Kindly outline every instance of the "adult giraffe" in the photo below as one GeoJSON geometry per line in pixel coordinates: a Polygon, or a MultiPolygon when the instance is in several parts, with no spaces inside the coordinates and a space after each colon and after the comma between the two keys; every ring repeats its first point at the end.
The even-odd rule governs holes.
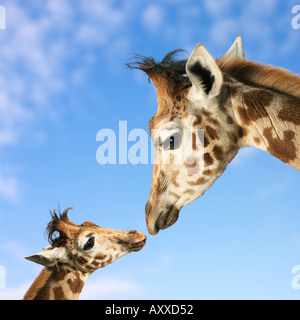
{"type": "Polygon", "coordinates": [[[142,70],[149,76],[157,90],[158,110],[149,123],[149,130],[155,146],[155,160],[150,197],[145,208],[147,226],[150,234],[155,235],[161,229],[165,229],[177,221],[180,209],[202,195],[225,170],[240,148],[254,146],[271,154],[300,171],[300,77],[281,69],[263,65],[245,60],[240,34],[228,51],[221,59],[214,60],[202,43],[198,45],[187,60],[175,60],[174,56],[178,51],[171,52],[158,64],[151,58],[139,57],[128,67],[142,70]],[[203,165],[199,165],[194,154],[188,155],[188,163],[175,163],[172,159],[179,153],[187,153],[183,143],[186,133],[186,129],[192,129],[192,150],[200,145],[203,151],[203,165]],[[197,139],[196,129],[201,129],[205,132],[202,144],[197,139]],[[169,163],[162,161],[166,156],[170,158],[169,163]]]}

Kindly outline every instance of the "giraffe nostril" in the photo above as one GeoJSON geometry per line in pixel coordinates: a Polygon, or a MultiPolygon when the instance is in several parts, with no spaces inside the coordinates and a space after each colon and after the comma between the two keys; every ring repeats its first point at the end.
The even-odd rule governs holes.
{"type": "Polygon", "coordinates": [[[149,200],[146,204],[145,209],[145,213],[147,217],[150,213],[152,206],[151,202],[149,200]]]}
{"type": "Polygon", "coordinates": [[[129,233],[127,234],[132,235],[134,235],[138,232],[135,230],[131,230],[127,232],[129,233]]]}

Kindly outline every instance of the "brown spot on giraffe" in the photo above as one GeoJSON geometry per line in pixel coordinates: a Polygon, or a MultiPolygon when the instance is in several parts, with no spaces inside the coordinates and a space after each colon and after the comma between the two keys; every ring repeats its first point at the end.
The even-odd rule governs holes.
{"type": "Polygon", "coordinates": [[[229,123],[230,125],[234,123],[233,118],[231,116],[227,116],[226,120],[228,125],[229,123]]]}
{"type": "Polygon", "coordinates": [[[187,184],[191,186],[200,185],[202,185],[206,183],[207,181],[205,178],[201,177],[199,178],[195,181],[187,181],[187,184]]]}
{"type": "Polygon", "coordinates": [[[209,165],[213,164],[214,160],[212,158],[209,153],[204,153],[204,157],[205,165],[209,166],[209,165]]]}
{"type": "Polygon", "coordinates": [[[256,144],[259,145],[260,143],[260,139],[257,137],[255,137],[253,138],[256,144]]]}
{"type": "Polygon", "coordinates": [[[54,300],[66,300],[63,290],[62,286],[58,286],[53,288],[54,300]]]}
{"type": "Polygon", "coordinates": [[[191,189],[187,189],[182,192],[185,194],[189,194],[190,195],[194,194],[195,191],[191,189]]]}
{"type": "Polygon", "coordinates": [[[206,126],[205,131],[212,140],[219,139],[219,136],[216,130],[210,126],[206,126]]]}
{"type": "Polygon", "coordinates": [[[203,175],[211,175],[213,171],[208,169],[209,170],[204,170],[203,173],[203,175]]]}
{"type": "Polygon", "coordinates": [[[202,123],[202,119],[201,115],[196,115],[195,118],[196,116],[196,120],[194,120],[193,125],[193,127],[197,127],[202,123]]]}
{"type": "Polygon", "coordinates": [[[91,266],[93,266],[90,268],[94,268],[92,269],[97,268],[101,265],[101,263],[95,260],[91,262],[91,266]]]}
{"type": "Polygon", "coordinates": [[[204,135],[204,148],[205,148],[209,145],[210,141],[211,140],[209,140],[207,135],[204,135]]]}
{"type": "Polygon", "coordinates": [[[300,125],[300,99],[291,98],[287,98],[289,99],[284,100],[282,105],[282,109],[280,111],[278,115],[278,118],[283,121],[287,121],[292,123],[296,125],[300,125]]]}
{"type": "Polygon", "coordinates": [[[240,127],[242,126],[238,126],[237,129],[238,138],[240,139],[247,135],[247,129],[245,128],[240,127]]]}
{"type": "Polygon", "coordinates": [[[238,139],[235,132],[228,132],[226,133],[230,140],[235,144],[238,142],[238,139]]]}
{"type": "Polygon", "coordinates": [[[89,260],[84,257],[80,255],[76,254],[75,256],[74,254],[74,261],[75,259],[77,263],[81,265],[85,265],[88,261],[89,260]]]}
{"type": "Polygon", "coordinates": [[[69,278],[67,281],[71,290],[74,294],[79,294],[81,292],[84,285],[84,281],[81,279],[80,274],[79,272],[75,272],[74,275],[74,279],[69,278]]]}
{"type": "Polygon", "coordinates": [[[221,146],[216,145],[215,147],[214,145],[213,152],[213,153],[215,157],[218,161],[223,161],[224,159],[224,153],[221,146]]]}
{"type": "MultiPolygon", "coordinates": [[[[104,260],[107,256],[107,255],[100,252],[101,253],[97,253],[97,255],[95,257],[96,260],[104,260]]],[[[111,247],[111,249],[115,249],[115,247],[111,247]]]]}
{"type": "Polygon", "coordinates": [[[208,116],[207,115],[206,120],[209,124],[210,123],[215,126],[218,126],[219,124],[218,120],[213,118],[214,117],[208,116]]]}
{"type": "Polygon", "coordinates": [[[274,95],[268,91],[255,89],[257,90],[252,90],[248,92],[243,93],[243,99],[244,103],[247,108],[245,110],[243,107],[239,108],[239,112],[241,117],[246,125],[247,125],[252,121],[256,121],[256,120],[261,118],[268,117],[268,113],[266,110],[267,107],[269,107],[273,99],[274,95]]]}
{"type": "Polygon", "coordinates": [[[282,141],[279,137],[273,137],[272,132],[272,128],[266,128],[263,133],[264,136],[267,140],[269,145],[267,149],[269,153],[283,161],[283,162],[288,163],[296,158],[297,151],[295,145],[293,141],[295,137],[295,133],[293,131],[289,130],[284,131],[284,137],[282,141]]]}

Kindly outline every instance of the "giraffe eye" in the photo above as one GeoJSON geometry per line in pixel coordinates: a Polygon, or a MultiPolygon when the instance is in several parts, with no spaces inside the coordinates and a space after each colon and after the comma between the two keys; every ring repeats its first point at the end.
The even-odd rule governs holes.
{"type": "Polygon", "coordinates": [[[92,248],[93,248],[95,240],[95,238],[93,237],[89,238],[88,240],[84,246],[84,250],[88,250],[92,248]]]}
{"type": "Polygon", "coordinates": [[[178,132],[171,135],[162,142],[162,146],[164,150],[174,150],[178,148],[180,146],[181,142],[181,134],[178,132]]]}

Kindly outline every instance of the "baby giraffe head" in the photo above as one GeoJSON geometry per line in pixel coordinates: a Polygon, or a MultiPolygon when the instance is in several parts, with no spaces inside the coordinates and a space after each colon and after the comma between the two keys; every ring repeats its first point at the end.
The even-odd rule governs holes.
{"type": "Polygon", "coordinates": [[[69,208],[65,210],[62,214],[57,215],[55,211],[51,213],[52,219],[48,225],[46,230],[48,234],[50,245],[41,252],[25,258],[48,267],[52,267],[56,266],[59,269],[77,271],[89,274],[99,268],[104,267],[119,258],[130,252],[141,250],[145,246],[146,238],[143,233],[134,230],[128,231],[122,231],[102,228],[91,222],[87,221],[79,225],[71,222],[68,217],[69,208]]]}
{"type": "MultiPolygon", "coordinates": [[[[159,64],[151,58],[138,56],[134,62],[126,66],[144,71],[152,81],[156,88],[157,94],[158,109],[154,116],[149,121],[149,130],[155,149],[155,162],[153,168],[152,184],[150,196],[145,208],[147,225],[149,233],[153,235],[157,234],[160,229],[165,229],[177,221],[180,209],[202,195],[224,171],[227,165],[238,152],[240,139],[243,139],[243,131],[236,121],[234,116],[228,107],[236,90],[231,84],[231,79],[224,75],[218,63],[210,54],[203,45],[199,44],[191,54],[188,60],[177,60],[173,57],[178,51],[170,52],[159,64]]],[[[222,58],[223,62],[233,58],[244,59],[244,54],[240,36],[239,35],[231,48],[222,58]]]]}

